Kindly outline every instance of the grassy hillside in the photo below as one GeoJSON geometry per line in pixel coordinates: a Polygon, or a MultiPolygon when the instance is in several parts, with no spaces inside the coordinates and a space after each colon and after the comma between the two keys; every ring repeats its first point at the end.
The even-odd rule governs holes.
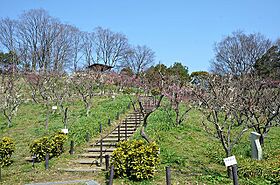
{"type": "MultiPolygon", "coordinates": [[[[36,163],[34,168],[23,159],[29,155],[29,144],[36,138],[55,132],[63,127],[62,119],[60,113],[55,113],[51,115],[50,120],[49,130],[45,131],[45,122],[44,109],[42,106],[31,103],[27,103],[22,106],[14,120],[13,128],[7,128],[4,119],[0,118],[1,136],[10,136],[16,141],[16,150],[13,156],[14,162],[11,166],[7,167],[2,170],[2,180],[1,184],[22,184],[32,182],[38,182],[55,181],[79,179],[91,179],[96,180],[102,184],[105,184],[105,173],[70,173],[58,171],[59,167],[69,167],[69,159],[76,158],[68,154],[70,140],[74,140],[78,145],[75,149],[78,154],[86,144],[85,139],[86,132],[89,132],[93,139],[98,136],[99,122],[103,123],[106,131],[108,117],[113,119],[118,111],[125,109],[129,101],[127,97],[118,95],[114,101],[111,97],[103,98],[96,98],[90,116],[86,118],[81,101],[69,104],[69,129],[70,131],[65,153],[57,158],[53,158],[50,162],[50,169],[46,171],[44,168],[44,163],[36,163]]],[[[189,114],[188,118],[179,126],[174,126],[172,119],[163,109],[159,109],[150,116],[147,130],[147,134],[155,141],[159,144],[161,163],[157,173],[153,179],[140,182],[133,182],[126,179],[115,179],[113,184],[157,185],[161,185],[165,183],[165,166],[171,166],[172,184],[233,184],[227,177],[226,169],[223,163],[224,152],[219,141],[206,134],[201,124],[202,114],[196,110],[192,110],[189,114]]],[[[271,179],[266,175],[267,171],[272,172],[276,168],[280,169],[280,128],[272,128],[268,136],[265,141],[264,156],[264,160],[260,162],[256,161],[250,159],[250,142],[249,137],[250,131],[245,134],[239,144],[234,148],[233,153],[237,158],[239,169],[239,180],[240,184],[273,184],[274,179],[271,179]]],[[[135,138],[141,138],[138,134],[135,138]]]]}
{"type": "Polygon", "coordinates": [[[16,144],[16,150],[12,157],[14,161],[11,166],[5,167],[2,170],[2,179],[1,184],[10,185],[27,183],[33,181],[37,182],[52,181],[67,179],[75,179],[83,177],[92,178],[92,174],[78,174],[64,173],[57,170],[59,166],[67,165],[68,159],[74,158],[68,154],[70,140],[74,140],[76,145],[75,149],[77,153],[86,145],[85,140],[86,133],[88,132],[93,140],[99,134],[99,123],[102,123],[104,131],[108,128],[108,118],[110,118],[113,122],[117,113],[127,109],[127,106],[130,100],[125,96],[121,95],[113,99],[110,97],[95,97],[93,105],[90,115],[86,117],[82,102],[77,101],[68,105],[69,109],[69,118],[68,123],[69,133],[65,151],[63,155],[57,158],[50,159],[50,169],[46,172],[44,168],[44,163],[39,163],[35,164],[35,169],[33,169],[31,163],[25,161],[25,158],[30,156],[29,150],[29,146],[32,141],[43,136],[51,134],[58,131],[64,127],[61,114],[58,111],[50,115],[49,124],[49,129],[45,130],[45,109],[41,105],[32,103],[33,102],[26,103],[21,106],[16,117],[14,118],[12,127],[8,128],[3,117],[0,117],[0,137],[7,136],[13,138],[16,144]]]}
{"type": "MultiPolygon", "coordinates": [[[[201,124],[202,116],[201,112],[194,110],[191,111],[186,121],[181,126],[174,126],[169,116],[161,109],[160,109],[149,117],[149,124],[147,130],[149,136],[160,145],[160,150],[161,164],[154,179],[141,182],[132,182],[126,179],[119,179],[117,184],[132,184],[151,185],[156,184],[160,185],[165,183],[165,167],[170,165],[172,170],[171,174],[172,178],[172,184],[232,184],[232,181],[227,178],[226,167],[224,166],[223,159],[225,156],[222,146],[218,140],[206,134],[201,124]]],[[[257,185],[262,184],[277,184],[272,177],[265,177],[265,170],[271,173],[272,171],[280,168],[280,128],[272,128],[268,136],[265,141],[265,147],[263,148],[264,156],[264,160],[260,161],[250,160],[251,150],[249,137],[250,131],[245,134],[239,144],[234,148],[233,153],[237,159],[239,170],[239,184],[257,185]],[[255,176],[255,177],[246,178],[248,175],[255,176]]],[[[140,138],[139,134],[136,138],[140,138]]]]}

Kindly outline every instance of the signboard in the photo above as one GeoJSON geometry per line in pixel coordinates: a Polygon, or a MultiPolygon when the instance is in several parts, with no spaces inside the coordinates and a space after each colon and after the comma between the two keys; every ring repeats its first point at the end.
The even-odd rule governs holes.
{"type": "Polygon", "coordinates": [[[68,129],[61,129],[61,132],[65,133],[63,134],[68,134],[68,129]]]}
{"type": "Polygon", "coordinates": [[[224,162],[226,167],[231,166],[237,164],[237,162],[235,156],[230,156],[232,157],[224,158],[224,162]]]}
{"type": "Polygon", "coordinates": [[[52,106],[52,110],[57,110],[57,106],[52,106]]]}

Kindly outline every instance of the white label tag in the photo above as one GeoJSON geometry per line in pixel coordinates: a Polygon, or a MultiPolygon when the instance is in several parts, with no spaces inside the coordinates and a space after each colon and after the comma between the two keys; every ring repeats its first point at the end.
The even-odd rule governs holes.
{"type": "Polygon", "coordinates": [[[61,129],[61,130],[64,134],[68,134],[68,129],[61,129]]]}
{"type": "Polygon", "coordinates": [[[226,167],[231,166],[237,164],[237,162],[235,156],[230,156],[232,157],[224,158],[224,162],[226,167]]]}
{"type": "Polygon", "coordinates": [[[52,106],[52,110],[57,110],[57,106],[52,106]]]}

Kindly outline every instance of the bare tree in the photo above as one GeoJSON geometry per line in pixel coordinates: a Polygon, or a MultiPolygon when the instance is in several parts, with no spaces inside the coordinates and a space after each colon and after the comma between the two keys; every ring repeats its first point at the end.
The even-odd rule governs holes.
{"type": "MultiPolygon", "coordinates": [[[[40,70],[49,65],[50,59],[51,45],[55,38],[59,33],[59,31],[55,29],[55,30],[52,29],[53,27],[52,22],[55,22],[55,20],[51,18],[45,10],[41,9],[34,9],[24,13],[20,16],[19,27],[19,39],[22,44],[28,52],[29,66],[31,70],[35,71],[40,68],[40,70]]],[[[54,23],[53,24],[58,25],[54,23]]]]}
{"type": "Polygon", "coordinates": [[[170,110],[173,110],[175,113],[175,121],[176,125],[179,125],[185,120],[188,113],[191,109],[192,99],[192,92],[190,88],[186,86],[181,86],[177,84],[170,84],[164,91],[165,96],[169,99],[170,103],[166,108],[168,108],[166,110],[169,115],[170,118],[172,118],[172,115],[170,114],[170,110]]]}
{"type": "Polygon", "coordinates": [[[75,57],[74,52],[74,40],[72,37],[73,27],[66,24],[62,24],[59,20],[52,17],[44,9],[32,9],[22,14],[18,21],[7,19],[2,19],[0,27],[0,43],[6,50],[14,52],[18,57],[19,55],[22,69],[29,71],[41,71],[45,72],[50,71],[60,71],[67,67],[71,60],[75,57]]]}
{"type": "Polygon", "coordinates": [[[125,60],[124,67],[129,67],[135,73],[133,74],[139,75],[139,73],[144,71],[153,64],[155,56],[154,52],[149,48],[146,46],[141,46],[137,45],[139,46],[134,47],[129,50],[128,51],[124,58],[125,60]]]}
{"type": "Polygon", "coordinates": [[[12,68],[14,72],[19,63],[19,55],[20,57],[17,47],[18,43],[16,39],[18,38],[16,37],[17,31],[17,22],[8,18],[0,20],[0,46],[2,45],[6,51],[8,51],[10,56],[9,61],[12,65],[12,68]]]}
{"type": "Polygon", "coordinates": [[[214,73],[223,74],[241,75],[251,72],[256,61],[259,58],[269,49],[271,45],[271,41],[259,33],[246,35],[245,33],[239,31],[237,32],[233,32],[233,34],[225,38],[220,42],[216,44],[214,49],[215,55],[215,59],[211,63],[211,68],[214,73]]]}
{"type": "Polygon", "coordinates": [[[95,97],[95,92],[94,92],[98,86],[100,86],[102,82],[101,79],[101,74],[99,73],[88,71],[86,72],[76,73],[75,75],[71,76],[71,81],[77,95],[78,94],[79,95],[84,104],[84,105],[86,112],[86,116],[89,116],[90,110],[92,106],[94,95],[95,97]]]}
{"type": "Polygon", "coordinates": [[[95,33],[95,44],[96,59],[95,63],[103,63],[103,64],[115,67],[119,62],[123,62],[125,56],[127,51],[128,45],[128,41],[124,34],[119,33],[115,33],[108,29],[104,29],[100,27],[97,27],[95,33]]]}
{"type": "MultiPolygon", "coordinates": [[[[203,125],[206,132],[210,135],[218,139],[225,152],[227,158],[232,155],[232,148],[236,145],[243,135],[248,129],[247,123],[248,119],[242,112],[244,111],[244,107],[240,106],[242,99],[242,91],[240,91],[241,86],[240,85],[239,80],[230,76],[215,76],[210,75],[207,79],[207,87],[203,86],[196,86],[194,93],[196,94],[202,108],[202,111],[206,119],[203,121],[203,125]]],[[[231,178],[231,170],[232,169],[228,168],[228,174],[231,178]]]]}
{"type": "Polygon", "coordinates": [[[165,77],[163,72],[159,69],[160,70],[156,70],[149,75],[144,74],[139,82],[136,80],[133,81],[137,83],[136,85],[135,83],[136,87],[141,88],[144,93],[144,96],[139,95],[141,94],[136,94],[136,104],[138,104],[139,110],[143,117],[143,124],[140,131],[140,135],[148,142],[150,142],[150,140],[145,130],[146,130],[148,124],[148,120],[149,116],[157,110],[161,105],[162,100],[164,96],[164,89],[166,84],[165,81],[165,77]]]}
{"type": "Polygon", "coordinates": [[[23,96],[22,87],[19,81],[19,76],[15,73],[9,73],[7,74],[3,74],[2,77],[0,87],[0,109],[4,116],[7,120],[8,124],[8,128],[12,126],[12,117],[16,115],[18,108],[23,101],[23,96]]]}
{"type": "Polygon", "coordinates": [[[277,119],[280,114],[280,87],[279,82],[275,84],[273,81],[268,80],[264,80],[258,76],[252,75],[248,75],[241,80],[243,81],[242,86],[243,87],[242,92],[242,100],[239,106],[242,106],[244,109],[244,114],[248,120],[248,124],[247,122],[248,127],[252,128],[261,135],[260,140],[261,145],[264,145],[264,139],[267,135],[271,128],[280,125],[277,119]]]}
{"type": "Polygon", "coordinates": [[[82,51],[84,56],[85,64],[88,66],[92,64],[93,63],[95,63],[94,56],[94,51],[95,53],[94,46],[94,33],[92,33],[84,32],[82,35],[82,51]]]}
{"type": "Polygon", "coordinates": [[[72,62],[73,64],[72,69],[74,72],[78,71],[78,64],[80,60],[81,60],[83,55],[82,54],[83,43],[82,42],[82,32],[77,28],[73,26],[71,28],[72,47],[72,55],[73,53],[72,62]]]}
{"type": "Polygon", "coordinates": [[[6,50],[15,52],[16,44],[17,22],[8,18],[6,18],[0,20],[0,43],[6,50]]]}
{"type": "Polygon", "coordinates": [[[60,34],[56,37],[52,45],[52,66],[51,71],[55,72],[56,73],[62,72],[71,64],[73,56],[74,48],[73,49],[72,30],[73,30],[72,26],[71,26],[64,24],[60,24],[58,25],[60,34]]]}

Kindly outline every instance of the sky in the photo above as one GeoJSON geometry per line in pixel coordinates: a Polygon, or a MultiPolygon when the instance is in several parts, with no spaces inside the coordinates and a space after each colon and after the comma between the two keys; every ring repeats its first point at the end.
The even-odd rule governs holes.
{"type": "Polygon", "coordinates": [[[92,31],[99,26],[110,29],[115,32],[120,32],[126,35],[132,45],[146,45],[154,51],[156,55],[155,63],[162,63],[169,66],[175,62],[180,62],[189,68],[189,72],[201,70],[209,70],[210,66],[210,60],[214,59],[214,44],[221,41],[225,37],[238,30],[243,31],[248,34],[258,32],[262,34],[273,41],[280,37],[280,0],[1,0],[0,7],[0,18],[11,18],[16,19],[25,11],[31,9],[42,8],[48,11],[50,15],[59,19],[63,22],[74,25],[83,31],[92,31]]]}

